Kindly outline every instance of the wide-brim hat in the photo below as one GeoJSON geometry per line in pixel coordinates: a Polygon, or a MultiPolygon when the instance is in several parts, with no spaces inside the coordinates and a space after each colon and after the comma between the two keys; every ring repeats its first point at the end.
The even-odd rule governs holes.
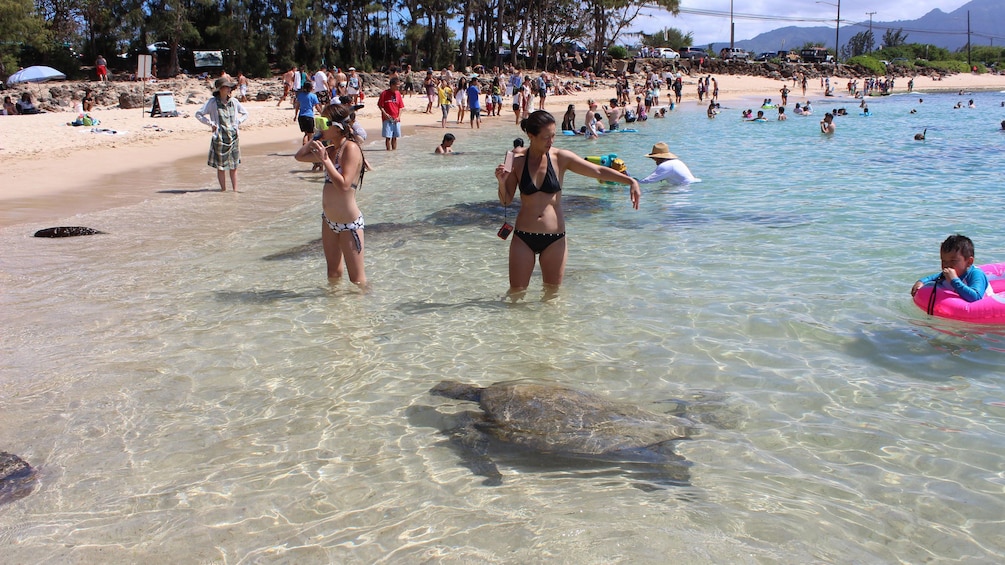
{"type": "Polygon", "coordinates": [[[650,154],[645,155],[649,158],[670,159],[678,159],[678,156],[669,151],[669,146],[664,142],[659,142],[654,145],[650,154]]]}
{"type": "Polygon", "coordinates": [[[232,89],[237,86],[237,83],[231,79],[226,77],[221,77],[215,80],[213,91],[213,95],[217,95],[222,87],[225,86],[229,87],[232,89]]]}

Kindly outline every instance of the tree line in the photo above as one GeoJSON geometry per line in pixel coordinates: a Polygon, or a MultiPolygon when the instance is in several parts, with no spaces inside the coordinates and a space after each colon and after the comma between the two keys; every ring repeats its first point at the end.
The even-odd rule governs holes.
{"type": "MultiPolygon", "coordinates": [[[[932,61],[967,61],[968,49],[967,44],[954,52],[944,48],[929,44],[907,43],[908,35],[901,29],[887,29],[882,36],[880,48],[876,51],[876,44],[873,32],[869,30],[857,33],[842,48],[842,58],[846,60],[865,55],[871,55],[875,58],[891,60],[897,58],[905,58],[911,61],[919,60],[932,61]]],[[[996,63],[1005,58],[1005,48],[1000,47],[975,45],[969,48],[969,54],[973,61],[982,65],[996,63]]]]}
{"type": "Polygon", "coordinates": [[[411,64],[414,68],[442,67],[453,62],[462,68],[474,64],[495,65],[511,62],[531,69],[555,67],[559,50],[574,42],[588,47],[581,55],[585,65],[599,66],[604,55],[646,7],[658,6],[677,15],[679,0],[479,0],[0,0],[0,76],[7,76],[21,66],[46,63],[73,77],[81,66],[91,65],[100,54],[114,67],[135,68],[137,53],[147,53],[147,45],[163,41],[167,46],[157,62],[162,75],[174,76],[188,65],[183,56],[193,50],[224,50],[224,69],[230,72],[242,71],[249,76],[265,77],[299,64],[313,69],[321,65],[374,69],[390,64],[411,64]]]}

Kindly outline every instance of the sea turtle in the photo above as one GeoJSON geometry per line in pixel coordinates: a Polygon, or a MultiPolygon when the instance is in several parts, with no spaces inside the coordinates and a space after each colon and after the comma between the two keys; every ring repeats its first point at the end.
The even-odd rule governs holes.
{"type": "Polygon", "coordinates": [[[557,458],[568,458],[617,464],[624,469],[644,473],[648,479],[661,483],[687,484],[687,463],[672,450],[672,443],[690,436],[696,425],[690,421],[670,414],[660,413],[561,385],[522,381],[501,382],[484,387],[443,380],[429,391],[435,395],[479,403],[482,413],[466,412],[455,427],[445,431],[462,450],[464,461],[476,474],[486,476],[485,485],[501,484],[502,477],[488,452],[494,443],[513,445],[535,453],[557,458]]]}
{"type": "Polygon", "coordinates": [[[0,451],[0,504],[8,503],[28,495],[34,489],[35,473],[31,466],[18,456],[4,451],[0,451]]]}

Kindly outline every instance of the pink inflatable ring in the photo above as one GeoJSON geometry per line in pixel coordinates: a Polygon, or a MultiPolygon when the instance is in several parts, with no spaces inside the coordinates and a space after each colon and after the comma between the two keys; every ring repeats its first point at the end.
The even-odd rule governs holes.
{"type": "Polygon", "coordinates": [[[986,324],[1005,324],[1005,263],[978,266],[987,276],[992,292],[975,302],[966,302],[953,290],[940,285],[937,289],[932,285],[921,287],[913,298],[916,305],[922,310],[934,316],[967,322],[986,324]],[[930,301],[934,290],[936,293],[934,302],[930,301]],[[931,311],[928,310],[931,303],[931,311]]]}

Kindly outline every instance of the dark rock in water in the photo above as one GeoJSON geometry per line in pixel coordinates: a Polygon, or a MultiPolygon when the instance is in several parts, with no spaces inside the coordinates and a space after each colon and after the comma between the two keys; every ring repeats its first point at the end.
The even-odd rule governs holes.
{"type": "Polygon", "coordinates": [[[586,462],[617,467],[634,477],[656,485],[685,485],[689,482],[688,463],[672,449],[674,442],[690,437],[697,426],[693,422],[670,414],[654,412],[640,407],[560,385],[518,381],[498,383],[482,387],[444,380],[429,391],[435,395],[478,403],[481,412],[464,412],[454,427],[443,430],[460,451],[464,465],[485,478],[484,485],[501,484],[502,476],[489,454],[492,450],[505,445],[535,454],[534,463],[541,464],[543,455],[555,460],[586,462]]]}
{"type": "Polygon", "coordinates": [[[35,473],[29,464],[19,457],[13,454],[0,451],[0,504],[12,502],[30,494],[34,487],[35,479],[35,473]]]}
{"type": "Polygon", "coordinates": [[[57,238],[81,236],[100,234],[107,233],[92,228],[76,226],[78,227],[56,227],[39,230],[34,233],[34,237],[51,238],[57,238]]]}

